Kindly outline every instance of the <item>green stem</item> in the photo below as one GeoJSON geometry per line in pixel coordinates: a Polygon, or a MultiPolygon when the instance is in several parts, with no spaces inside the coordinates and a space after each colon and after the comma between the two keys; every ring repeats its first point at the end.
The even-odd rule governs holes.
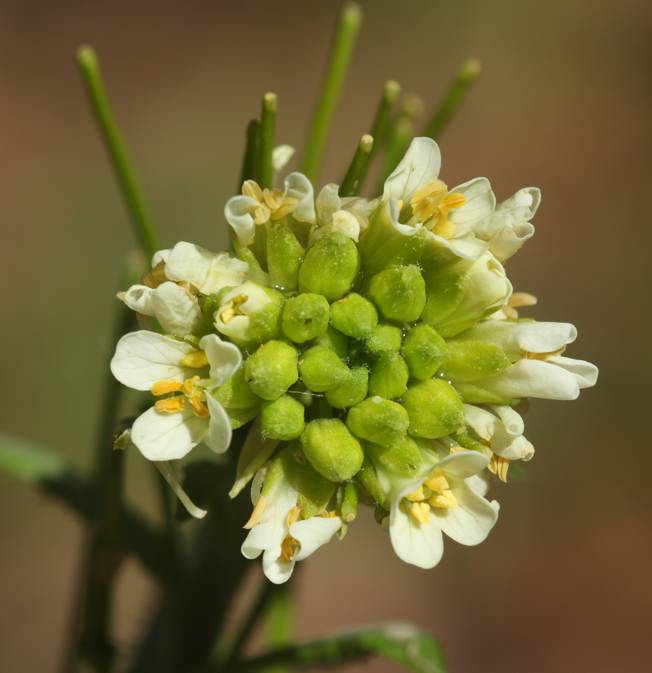
{"type": "Polygon", "coordinates": [[[257,179],[256,170],[256,160],[258,153],[259,130],[260,126],[259,121],[254,119],[249,122],[246,129],[246,142],[241,171],[240,180],[235,191],[239,194],[244,182],[249,179],[257,179]]]}
{"type": "Polygon", "coordinates": [[[260,186],[264,188],[271,188],[274,175],[272,159],[275,139],[275,131],[277,107],[277,95],[269,91],[263,96],[261,108],[260,136],[259,147],[259,172],[260,186]]]}
{"type": "Polygon", "coordinates": [[[358,193],[361,183],[364,178],[366,172],[374,145],[374,136],[366,134],[361,137],[349,167],[343,180],[339,192],[340,196],[353,196],[358,193]]]}
{"type": "Polygon", "coordinates": [[[437,140],[447,125],[459,108],[467,91],[480,74],[481,70],[481,63],[475,59],[469,59],[463,63],[424,129],[421,135],[430,137],[437,140]]]}
{"type": "Polygon", "coordinates": [[[151,257],[159,248],[154,229],[135,179],[126,150],[119,133],[115,119],[110,107],[102,78],[97,56],[91,47],[85,46],[77,51],[77,60],[92,110],[128,210],[138,239],[145,252],[151,257]]]}
{"type": "Polygon", "coordinates": [[[355,190],[351,195],[355,195],[360,192],[374,156],[386,140],[388,133],[392,109],[400,93],[400,86],[396,81],[390,80],[385,83],[382,96],[379,102],[371,128],[370,133],[374,140],[373,146],[370,152],[364,155],[357,186],[355,190]]]}
{"type": "MultiPolygon", "coordinates": [[[[279,648],[285,646],[291,642],[294,629],[294,606],[292,592],[295,587],[295,577],[293,580],[277,587],[277,591],[272,594],[266,613],[265,641],[269,648],[279,648]]],[[[286,673],[288,668],[281,664],[266,669],[264,673],[286,673]]]]}
{"type": "Polygon", "coordinates": [[[334,111],[349,65],[362,19],[362,10],[356,3],[348,3],[342,9],[339,16],[329,55],[321,90],[314,108],[307,138],[301,169],[309,179],[314,179],[317,175],[334,111]]]}

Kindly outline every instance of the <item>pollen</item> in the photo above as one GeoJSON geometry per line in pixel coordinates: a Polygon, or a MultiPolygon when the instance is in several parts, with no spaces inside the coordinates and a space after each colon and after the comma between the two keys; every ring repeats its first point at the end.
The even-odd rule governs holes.
{"type": "Polygon", "coordinates": [[[183,386],[180,382],[174,380],[168,379],[170,380],[160,380],[154,383],[151,387],[151,393],[155,396],[159,396],[175,392],[179,392],[183,386]]]}
{"type": "Polygon", "coordinates": [[[446,509],[458,506],[458,502],[451,490],[447,489],[442,492],[432,496],[428,502],[433,508],[442,509],[446,509]]]}
{"type": "Polygon", "coordinates": [[[188,353],[181,358],[180,363],[181,366],[192,368],[200,368],[204,367],[208,365],[208,361],[206,355],[203,351],[199,350],[195,350],[188,353]]]}
{"type": "Polygon", "coordinates": [[[449,192],[446,184],[438,178],[426,183],[415,192],[410,201],[413,214],[418,221],[431,223],[429,227],[433,233],[448,239],[454,236],[456,229],[454,224],[448,218],[450,212],[463,206],[466,202],[466,198],[463,194],[455,192],[449,192]]]}
{"type": "Polygon", "coordinates": [[[182,411],[185,405],[185,398],[182,396],[175,396],[161,400],[157,400],[154,405],[155,409],[160,413],[176,413],[182,411]]]}
{"type": "Polygon", "coordinates": [[[419,486],[415,491],[406,496],[406,499],[411,502],[419,502],[425,499],[425,495],[423,487],[419,486]]]}
{"type": "Polygon", "coordinates": [[[226,308],[220,313],[220,318],[224,324],[228,324],[232,319],[238,315],[244,315],[244,314],[239,307],[248,300],[248,295],[240,294],[235,297],[228,303],[226,308]]]}
{"type": "Polygon", "coordinates": [[[510,463],[511,462],[507,459],[497,455],[498,454],[493,454],[491,458],[490,463],[488,467],[489,471],[497,476],[502,482],[507,483],[507,475],[510,463]]]}
{"type": "Polygon", "coordinates": [[[255,527],[261,520],[267,505],[267,498],[264,496],[260,496],[257,501],[250,517],[243,527],[245,529],[251,529],[255,527]]]}
{"type": "Polygon", "coordinates": [[[439,474],[433,474],[425,481],[425,485],[432,491],[436,493],[442,493],[450,488],[449,482],[447,480],[443,475],[439,474]]]}

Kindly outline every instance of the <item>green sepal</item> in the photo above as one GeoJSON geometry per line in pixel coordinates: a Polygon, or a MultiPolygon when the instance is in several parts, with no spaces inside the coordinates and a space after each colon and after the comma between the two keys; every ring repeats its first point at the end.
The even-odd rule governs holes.
{"type": "Polygon", "coordinates": [[[335,492],[336,485],[323,477],[307,462],[299,444],[295,442],[281,452],[285,475],[289,483],[299,494],[299,503],[302,513],[302,518],[309,518],[320,514],[325,511],[335,492]]]}
{"type": "Polygon", "coordinates": [[[512,364],[502,348],[494,344],[480,341],[467,340],[462,341],[447,341],[447,355],[441,367],[441,376],[455,383],[472,383],[496,376],[506,370],[512,364]]]}
{"type": "Polygon", "coordinates": [[[346,524],[353,522],[357,516],[359,501],[359,496],[357,486],[352,482],[348,482],[341,487],[341,493],[340,514],[342,521],[346,524]]]}
{"type": "Polygon", "coordinates": [[[418,472],[423,461],[421,451],[414,440],[406,436],[401,439],[395,444],[389,447],[379,445],[372,443],[365,443],[364,447],[365,455],[370,457],[376,464],[388,471],[400,477],[407,478],[414,477],[418,472]]]}

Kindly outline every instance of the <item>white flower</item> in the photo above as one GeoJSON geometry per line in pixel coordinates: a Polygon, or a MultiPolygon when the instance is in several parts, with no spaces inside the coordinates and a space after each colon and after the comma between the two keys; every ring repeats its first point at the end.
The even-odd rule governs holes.
{"type": "Polygon", "coordinates": [[[417,479],[403,485],[392,500],[389,525],[391,542],[395,552],[403,561],[425,569],[433,568],[441,559],[443,552],[443,533],[463,545],[476,545],[484,541],[497,520],[499,506],[495,501],[489,502],[478,491],[482,482],[475,479],[489,464],[489,457],[474,451],[461,451],[451,454],[430,465],[428,472],[417,479]]]}
{"type": "Polygon", "coordinates": [[[241,195],[234,196],[227,201],[224,212],[226,220],[233,229],[241,246],[248,246],[253,243],[257,226],[263,225],[268,222],[282,219],[290,214],[298,222],[314,223],[315,219],[314,192],[311,184],[307,177],[300,173],[294,171],[284,179],[284,189],[262,189],[254,180],[247,180],[243,185],[241,195]]]}
{"type": "Polygon", "coordinates": [[[220,333],[237,342],[247,342],[253,338],[252,329],[252,317],[271,307],[275,301],[271,295],[269,289],[248,280],[241,285],[227,292],[222,299],[220,307],[215,313],[214,326],[220,333]]]}
{"type": "MultiPolygon", "coordinates": [[[[500,346],[514,363],[497,377],[480,383],[484,390],[503,399],[515,399],[523,397],[537,397],[545,399],[568,400],[576,399],[582,389],[596,385],[598,368],[591,363],[561,356],[567,345],[575,340],[577,332],[573,324],[548,322],[514,322],[506,320],[488,320],[463,333],[459,338],[489,342],[500,346]]],[[[464,385],[459,386],[464,396],[464,385]]]]}
{"type": "Polygon", "coordinates": [[[520,190],[511,197],[498,205],[493,214],[476,228],[475,232],[478,237],[488,242],[489,249],[499,260],[504,261],[516,253],[528,239],[534,235],[535,229],[530,221],[534,216],[541,202],[541,193],[539,189],[534,187],[528,187],[520,190]]]}
{"type": "Polygon", "coordinates": [[[261,494],[261,473],[259,472],[252,485],[253,514],[246,526],[250,530],[241,547],[242,554],[248,559],[255,559],[262,554],[263,572],[270,581],[276,584],[280,584],[288,580],[292,573],[296,562],[303,560],[323,545],[330,541],[343,524],[339,516],[315,516],[300,520],[300,508],[297,505],[299,494],[282,475],[276,479],[269,489],[266,485],[261,494]]]}
{"type": "Polygon", "coordinates": [[[465,404],[465,418],[466,422],[473,432],[486,447],[490,458],[489,470],[497,475],[502,481],[506,481],[510,461],[517,460],[529,461],[534,456],[534,446],[524,437],[524,423],[522,417],[511,407],[504,405],[490,405],[489,410],[476,406],[465,404]]]}
{"type": "Polygon", "coordinates": [[[494,212],[495,198],[487,178],[476,178],[450,189],[438,178],[441,161],[440,150],[431,138],[419,137],[413,140],[404,157],[384,184],[383,200],[397,203],[393,210],[394,227],[405,234],[409,234],[405,227],[416,229],[424,228],[427,232],[426,239],[429,245],[450,250],[454,255],[475,260],[487,249],[487,244],[476,236],[476,229],[494,212]],[[406,211],[408,219],[405,223],[399,222],[399,215],[406,211]]]}
{"type": "Polygon", "coordinates": [[[119,340],[111,365],[112,374],[123,384],[137,390],[149,390],[160,399],[135,420],[131,433],[131,440],[146,458],[153,461],[168,461],[182,458],[201,441],[218,454],[227,450],[231,439],[231,428],[228,415],[211,393],[229,379],[241,365],[242,359],[239,349],[232,344],[224,342],[216,335],[206,335],[199,341],[198,348],[186,342],[152,332],[143,330],[125,335],[119,340]]]}
{"type": "Polygon", "coordinates": [[[375,202],[370,202],[363,198],[357,197],[339,197],[339,185],[331,183],[322,188],[316,200],[316,215],[318,227],[313,234],[318,236],[328,231],[338,231],[357,242],[361,232],[367,229],[369,216],[376,206],[375,202]]]}
{"type": "Polygon", "coordinates": [[[283,170],[295,154],[295,148],[285,143],[274,148],[272,154],[272,163],[274,172],[277,173],[283,170]]]}

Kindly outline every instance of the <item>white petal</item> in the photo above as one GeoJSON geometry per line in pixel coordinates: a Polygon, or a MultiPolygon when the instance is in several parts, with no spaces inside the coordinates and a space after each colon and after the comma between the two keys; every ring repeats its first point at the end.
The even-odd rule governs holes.
{"type": "Polygon", "coordinates": [[[295,556],[295,560],[299,561],[306,558],[320,547],[330,541],[337,531],[341,528],[342,522],[339,517],[312,517],[307,519],[295,522],[290,527],[289,531],[291,536],[298,540],[301,546],[299,551],[295,556]]]}
{"type": "Polygon", "coordinates": [[[151,262],[152,269],[162,262],[165,263],[169,257],[170,249],[164,249],[162,250],[156,251],[152,257],[151,262]]]}
{"type": "Polygon", "coordinates": [[[239,242],[242,246],[247,246],[253,243],[255,236],[255,224],[253,218],[250,213],[251,209],[256,207],[258,203],[254,198],[242,195],[238,195],[229,199],[226,204],[224,210],[225,218],[236,234],[239,242]]]}
{"type": "Polygon", "coordinates": [[[142,285],[133,285],[125,292],[118,293],[118,298],[122,301],[132,310],[143,315],[150,316],[154,315],[152,301],[154,290],[148,286],[142,285]]]}
{"type": "Polygon", "coordinates": [[[232,436],[232,431],[230,421],[226,412],[220,403],[209,393],[206,393],[206,400],[210,415],[208,431],[204,439],[204,443],[215,453],[223,453],[228,450],[232,436]]]}
{"type": "Polygon", "coordinates": [[[292,574],[295,563],[294,561],[284,561],[272,551],[266,551],[263,556],[263,571],[268,580],[275,584],[281,584],[287,581],[292,574]]]}
{"type": "Polygon", "coordinates": [[[194,415],[191,408],[187,407],[176,413],[161,413],[152,407],[137,418],[132,427],[131,439],[147,460],[158,461],[165,461],[179,459],[188,454],[192,448],[202,441],[208,430],[208,421],[194,415]]]}
{"type": "Polygon", "coordinates": [[[506,434],[501,437],[496,437],[496,441],[492,443],[491,449],[498,455],[509,460],[519,460],[528,461],[534,456],[535,450],[533,445],[522,435],[515,437],[506,434]]]}
{"type": "Polygon", "coordinates": [[[436,465],[436,469],[444,471],[447,474],[459,479],[464,479],[480,472],[487,467],[490,458],[476,451],[460,451],[449,455],[440,460],[436,465]]]}
{"type": "Polygon", "coordinates": [[[561,356],[554,356],[547,358],[547,362],[557,365],[572,374],[575,378],[580,389],[594,386],[597,381],[599,371],[596,365],[589,362],[561,356]]]}
{"type": "Polygon", "coordinates": [[[292,217],[299,222],[311,223],[315,223],[315,214],[314,193],[312,185],[307,177],[301,173],[297,172],[293,172],[287,176],[284,182],[286,196],[298,199],[298,203],[295,209],[292,213],[292,217]]]}
{"type": "Polygon", "coordinates": [[[579,386],[574,375],[562,368],[546,361],[526,359],[522,359],[511,366],[505,372],[495,379],[482,384],[483,388],[504,398],[511,399],[526,397],[535,397],[543,399],[568,400],[576,399],[579,395],[579,386]]]}
{"type": "Polygon", "coordinates": [[[238,370],[242,363],[242,356],[240,350],[233,344],[222,340],[215,334],[211,334],[203,337],[199,342],[199,347],[205,352],[209,365],[209,375],[213,386],[218,387],[227,381],[238,370]]]}
{"type": "Polygon", "coordinates": [[[498,419],[495,415],[477,406],[466,404],[464,406],[466,422],[480,438],[486,441],[490,441],[495,432],[498,419]]]}
{"type": "Polygon", "coordinates": [[[535,234],[535,227],[529,222],[521,222],[503,228],[494,236],[489,241],[489,249],[499,260],[504,261],[513,256],[523,245],[528,240],[535,234]]]}
{"type": "Polygon", "coordinates": [[[318,224],[322,226],[331,224],[333,213],[341,209],[341,200],[339,196],[339,186],[334,183],[329,183],[322,188],[317,197],[316,202],[316,209],[318,224]]]}
{"type": "Polygon", "coordinates": [[[385,182],[383,196],[385,200],[392,199],[401,200],[406,204],[418,188],[425,183],[438,177],[441,164],[441,156],[439,148],[435,141],[426,137],[418,137],[413,139],[404,157],[385,182]]]}
{"type": "Polygon", "coordinates": [[[525,429],[525,425],[522,417],[512,407],[505,405],[494,405],[490,407],[494,413],[500,418],[505,428],[506,432],[514,436],[518,436],[523,434],[525,429]]]}
{"type": "Polygon", "coordinates": [[[248,265],[240,260],[232,257],[226,252],[215,253],[196,245],[185,242],[178,242],[172,250],[166,263],[166,275],[172,280],[189,282],[205,294],[215,293],[224,287],[237,285],[242,283],[248,270],[248,265]]]}
{"type": "Polygon", "coordinates": [[[476,545],[484,541],[496,522],[498,514],[497,509],[483,497],[479,495],[463,481],[459,481],[451,485],[451,489],[458,502],[458,506],[440,510],[433,510],[432,514],[438,521],[442,531],[452,539],[463,545],[476,545]]]}
{"type": "Polygon", "coordinates": [[[474,475],[465,479],[466,484],[476,493],[481,496],[486,496],[490,485],[488,477],[483,473],[474,475]]]}
{"type": "Polygon", "coordinates": [[[154,463],[188,513],[195,518],[201,519],[206,516],[207,511],[200,508],[194,504],[183,488],[177,476],[173,465],[168,461],[159,461],[154,463]]]}
{"type": "Polygon", "coordinates": [[[360,224],[357,218],[350,212],[344,210],[340,210],[333,213],[332,224],[332,230],[339,232],[357,242],[358,242],[360,233],[360,224]]]}
{"type": "Polygon", "coordinates": [[[399,558],[405,562],[424,569],[430,569],[436,566],[443,554],[443,540],[441,531],[436,517],[431,516],[425,524],[416,523],[397,503],[391,509],[389,526],[391,543],[395,552],[399,558]]]}
{"type": "Polygon", "coordinates": [[[539,188],[535,187],[527,187],[520,190],[497,206],[496,211],[502,215],[508,215],[512,222],[529,221],[533,218],[541,202],[541,192],[539,188]]]}
{"type": "Polygon", "coordinates": [[[273,149],[272,156],[272,164],[274,172],[278,173],[284,169],[294,155],[295,151],[294,147],[286,144],[281,144],[273,149]]]}
{"type": "Polygon", "coordinates": [[[517,359],[523,352],[540,353],[549,353],[560,349],[573,342],[577,336],[577,329],[571,323],[543,322],[518,322],[489,320],[482,322],[475,327],[463,333],[460,338],[490,342],[503,348],[511,359],[517,359]]]}
{"type": "Polygon", "coordinates": [[[264,522],[259,524],[250,530],[241,547],[241,552],[244,557],[251,560],[257,558],[265,550],[276,544],[278,546],[278,541],[274,535],[274,525],[270,522],[264,522]]]}
{"type": "Polygon", "coordinates": [[[185,336],[194,332],[202,326],[202,315],[197,298],[186,289],[173,282],[164,282],[155,289],[151,297],[151,305],[154,315],[161,325],[166,333],[179,336],[185,336]]]}
{"type": "Polygon", "coordinates": [[[193,346],[170,337],[144,330],[126,334],[118,341],[115,354],[111,362],[111,370],[116,379],[124,385],[141,391],[149,390],[156,381],[167,379],[183,382],[186,377],[186,370],[179,365],[181,358],[193,350],[193,346]]]}
{"type": "Polygon", "coordinates": [[[496,201],[490,183],[486,178],[480,177],[459,185],[451,190],[451,192],[462,193],[466,198],[466,204],[452,211],[449,218],[456,226],[456,230],[462,235],[473,230],[474,227],[491,216],[494,210],[496,201]]]}

